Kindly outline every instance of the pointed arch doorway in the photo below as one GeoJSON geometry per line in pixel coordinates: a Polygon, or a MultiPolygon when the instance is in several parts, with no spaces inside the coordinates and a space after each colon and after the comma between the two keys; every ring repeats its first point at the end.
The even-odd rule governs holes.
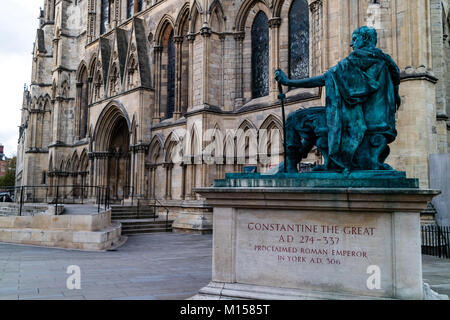
{"type": "Polygon", "coordinates": [[[113,127],[111,133],[109,148],[110,155],[108,159],[107,181],[110,191],[110,195],[112,199],[123,199],[128,198],[129,194],[130,161],[129,148],[129,131],[125,118],[121,117],[113,127]]]}
{"type": "Polygon", "coordinates": [[[129,152],[130,142],[130,126],[128,117],[123,108],[113,105],[105,108],[99,118],[97,125],[95,144],[97,159],[97,168],[96,172],[97,180],[97,185],[106,186],[109,190],[109,195],[111,200],[122,200],[130,197],[131,189],[130,185],[131,169],[131,156],[129,152]]]}

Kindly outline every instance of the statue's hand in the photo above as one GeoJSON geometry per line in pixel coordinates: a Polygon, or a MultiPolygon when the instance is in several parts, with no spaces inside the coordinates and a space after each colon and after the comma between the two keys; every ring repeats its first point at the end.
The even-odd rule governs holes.
{"type": "Polygon", "coordinates": [[[287,85],[289,80],[285,73],[280,69],[277,69],[275,72],[275,80],[280,83],[284,85],[287,85]]]}

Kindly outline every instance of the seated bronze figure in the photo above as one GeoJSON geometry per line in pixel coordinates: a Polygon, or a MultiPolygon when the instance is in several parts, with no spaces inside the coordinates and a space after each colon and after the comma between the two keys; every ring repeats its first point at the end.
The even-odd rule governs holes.
{"type": "Polygon", "coordinates": [[[276,70],[276,80],[285,86],[301,88],[326,87],[326,106],[298,110],[290,114],[286,122],[286,138],[287,142],[286,159],[288,173],[298,173],[297,166],[316,145],[324,158],[324,165],[317,166],[312,170],[319,171],[327,171],[348,172],[356,170],[394,170],[384,162],[390,153],[389,144],[393,142],[397,135],[395,123],[395,114],[401,102],[399,95],[400,73],[398,67],[391,57],[376,47],[377,41],[377,33],[375,29],[368,27],[362,27],[354,31],[351,44],[353,51],[349,56],[321,76],[298,80],[290,80],[280,69],[276,70]]]}

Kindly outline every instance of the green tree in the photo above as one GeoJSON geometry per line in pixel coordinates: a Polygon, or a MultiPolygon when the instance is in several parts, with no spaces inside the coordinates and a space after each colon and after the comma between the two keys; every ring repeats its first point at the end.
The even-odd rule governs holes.
{"type": "Polygon", "coordinates": [[[6,174],[2,177],[0,177],[0,186],[5,187],[14,187],[15,185],[16,162],[16,157],[13,157],[13,158],[9,160],[8,169],[6,174]]]}

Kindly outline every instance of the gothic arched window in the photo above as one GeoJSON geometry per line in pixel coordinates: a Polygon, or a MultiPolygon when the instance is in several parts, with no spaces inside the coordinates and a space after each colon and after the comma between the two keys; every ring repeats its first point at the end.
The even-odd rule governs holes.
{"type": "Polygon", "coordinates": [[[291,78],[300,79],[309,77],[309,8],[307,0],[294,0],[289,11],[289,77],[291,78]]]}
{"type": "Polygon", "coordinates": [[[168,41],[168,60],[167,83],[167,109],[166,118],[172,118],[174,110],[175,102],[175,61],[176,63],[175,52],[176,52],[174,40],[174,34],[173,30],[170,34],[168,41]]]}
{"type": "Polygon", "coordinates": [[[79,122],[78,131],[78,135],[80,139],[86,137],[87,130],[88,114],[89,89],[88,80],[88,74],[87,70],[84,66],[80,74],[78,80],[77,88],[78,108],[78,116],[79,122]]]}
{"type": "Polygon", "coordinates": [[[269,94],[269,27],[267,15],[261,10],[254,19],[251,31],[252,53],[252,98],[256,98],[266,96],[269,94]]]}
{"type": "Polygon", "coordinates": [[[100,33],[103,34],[105,33],[107,29],[107,25],[109,21],[109,8],[110,10],[109,2],[111,1],[107,0],[102,0],[101,5],[101,14],[100,29],[100,33]]]}
{"type": "Polygon", "coordinates": [[[134,0],[127,0],[127,18],[131,18],[129,17],[133,16],[134,10],[134,0]]]}

